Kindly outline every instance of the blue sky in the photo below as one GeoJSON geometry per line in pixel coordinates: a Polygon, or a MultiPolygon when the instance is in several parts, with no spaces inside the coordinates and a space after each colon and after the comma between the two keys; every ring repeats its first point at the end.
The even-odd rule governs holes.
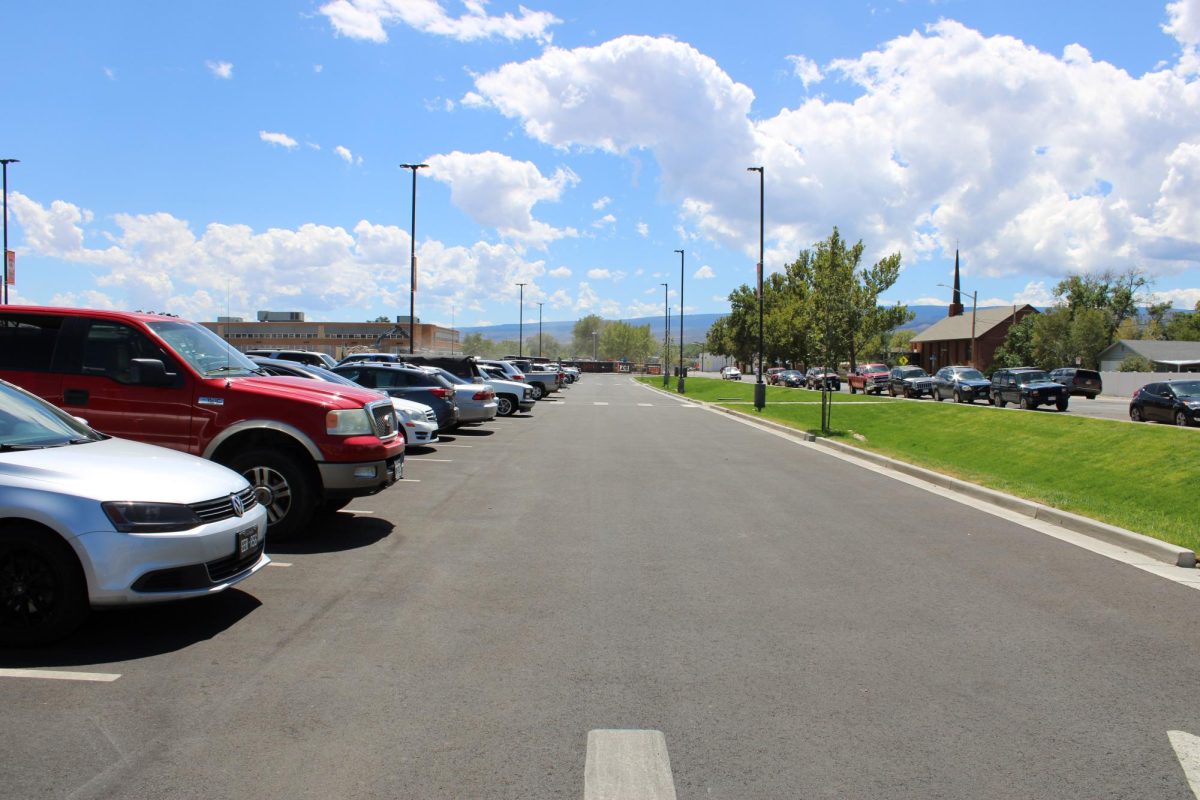
{"type": "Polygon", "coordinates": [[[593,312],[612,319],[660,314],[665,281],[678,309],[679,249],[685,249],[686,312],[720,313],[732,288],[753,280],[758,244],[758,178],[745,167],[766,166],[767,270],[778,269],[837,225],[846,238],[863,240],[871,260],[899,250],[905,269],[886,301],[946,303],[956,242],[962,253],[963,287],[985,305],[1050,301],[1053,284],[1070,273],[1142,269],[1160,298],[1191,309],[1200,297],[1200,0],[1172,2],[893,2],[596,3],[372,0],[20,4],[7,9],[0,156],[22,161],[9,167],[9,243],[19,260],[10,302],[163,310],[200,320],[272,310],[303,310],[311,320],[354,320],[408,314],[411,176],[400,162],[428,161],[418,177],[416,312],[423,321],[473,326],[517,321],[519,282],[525,282],[525,319],[572,320],[593,312]]]}

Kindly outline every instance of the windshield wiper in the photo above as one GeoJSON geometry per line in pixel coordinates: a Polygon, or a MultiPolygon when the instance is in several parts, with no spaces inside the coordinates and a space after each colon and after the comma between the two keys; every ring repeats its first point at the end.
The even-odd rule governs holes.
{"type": "Polygon", "coordinates": [[[0,443],[0,452],[27,451],[41,449],[52,446],[54,445],[14,444],[8,444],[0,443]]]}
{"type": "Polygon", "coordinates": [[[207,376],[213,375],[224,372],[251,372],[240,366],[226,365],[205,370],[203,374],[207,376]]]}

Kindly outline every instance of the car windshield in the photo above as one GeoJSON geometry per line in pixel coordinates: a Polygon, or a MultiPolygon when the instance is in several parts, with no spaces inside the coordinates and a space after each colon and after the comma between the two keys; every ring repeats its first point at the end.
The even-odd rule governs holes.
{"type": "Polygon", "coordinates": [[[1177,396],[1200,396],[1200,381],[1180,381],[1178,382],[1172,382],[1168,384],[1173,390],[1177,396]]]}
{"type": "Polygon", "coordinates": [[[957,374],[958,379],[964,379],[985,380],[984,376],[978,370],[972,369],[965,370],[961,370],[957,374]]]}
{"type": "Polygon", "coordinates": [[[459,385],[464,385],[470,382],[446,370],[439,368],[434,374],[439,375],[454,384],[459,385]]]}
{"type": "Polygon", "coordinates": [[[0,382],[0,452],[18,450],[36,449],[98,441],[105,437],[59,409],[7,383],[0,382]]]}
{"type": "Polygon", "coordinates": [[[1029,371],[1031,372],[1018,373],[1018,381],[1021,383],[1029,383],[1049,380],[1047,373],[1040,371],[1029,371]]]}
{"type": "Polygon", "coordinates": [[[919,367],[911,367],[909,368],[905,368],[900,371],[900,375],[905,378],[913,378],[926,376],[925,371],[919,367]]]}
{"type": "Polygon", "coordinates": [[[191,322],[151,321],[146,324],[179,356],[204,377],[234,377],[255,374],[260,368],[243,354],[209,329],[191,322]]]}

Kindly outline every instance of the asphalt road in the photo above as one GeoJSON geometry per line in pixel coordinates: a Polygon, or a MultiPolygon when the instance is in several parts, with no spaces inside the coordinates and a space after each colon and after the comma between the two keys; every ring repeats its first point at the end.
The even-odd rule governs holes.
{"type": "Polygon", "coordinates": [[[84,673],[109,680],[47,680],[19,672],[0,678],[0,798],[521,798],[581,798],[590,731],[662,731],[678,798],[1087,798],[1192,798],[1167,731],[1200,732],[1194,689],[1200,682],[1200,593],[640,386],[621,376],[588,376],[559,399],[539,403],[535,413],[464,432],[407,464],[408,482],[352,505],[307,541],[269,547],[277,563],[237,589],[201,602],[95,615],[77,637],[52,649],[0,652],[2,667],[84,673]]]}

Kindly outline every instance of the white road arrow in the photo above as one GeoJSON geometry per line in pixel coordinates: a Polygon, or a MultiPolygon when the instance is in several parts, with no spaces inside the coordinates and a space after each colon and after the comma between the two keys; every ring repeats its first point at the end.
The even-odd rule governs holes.
{"type": "Polygon", "coordinates": [[[1168,736],[1183,769],[1189,785],[1195,796],[1200,800],[1200,737],[1181,731],[1169,731],[1168,736]]]}

